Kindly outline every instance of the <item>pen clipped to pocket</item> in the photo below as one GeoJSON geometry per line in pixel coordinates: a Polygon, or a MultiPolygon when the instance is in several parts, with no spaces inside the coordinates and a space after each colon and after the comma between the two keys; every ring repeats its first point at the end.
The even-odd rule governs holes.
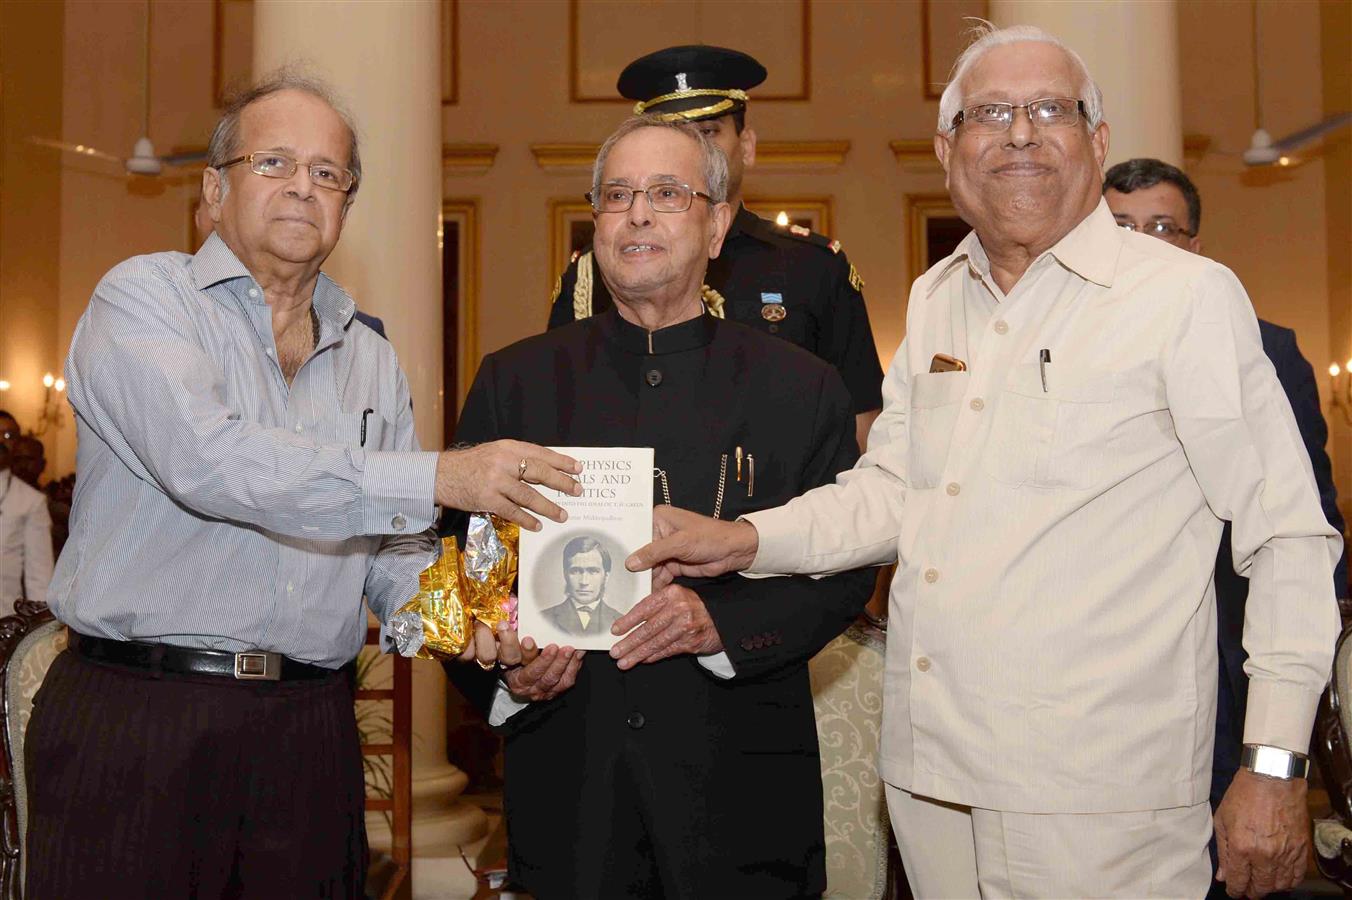
{"type": "Polygon", "coordinates": [[[744,484],[746,491],[746,495],[749,499],[754,496],[755,464],[754,455],[748,452],[744,452],[744,448],[739,445],[735,449],[734,455],[735,463],[735,478],[738,484],[744,484]]]}

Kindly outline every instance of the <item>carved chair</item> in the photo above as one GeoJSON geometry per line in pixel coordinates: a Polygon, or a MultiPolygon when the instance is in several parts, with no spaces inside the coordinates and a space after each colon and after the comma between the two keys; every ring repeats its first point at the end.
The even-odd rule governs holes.
{"type": "Polygon", "coordinates": [[[0,755],[0,899],[15,900],[22,897],[24,861],[23,852],[27,821],[27,787],[25,779],[23,742],[31,712],[33,698],[54,659],[66,647],[66,629],[52,617],[45,604],[20,599],[15,604],[15,613],[0,619],[0,713],[3,717],[3,751],[0,755]]]}
{"type": "Polygon", "coordinates": [[[1318,820],[1314,823],[1314,839],[1317,865],[1322,875],[1341,886],[1345,897],[1352,897],[1352,739],[1352,649],[1352,625],[1345,627],[1337,642],[1331,681],[1323,696],[1317,713],[1311,753],[1320,770],[1334,814],[1334,818],[1318,820]]]}

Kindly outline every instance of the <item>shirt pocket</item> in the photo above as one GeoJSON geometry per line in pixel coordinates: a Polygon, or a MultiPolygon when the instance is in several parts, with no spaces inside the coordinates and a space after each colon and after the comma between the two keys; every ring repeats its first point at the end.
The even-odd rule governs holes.
{"type": "Polygon", "coordinates": [[[961,402],[968,389],[970,375],[966,372],[947,372],[943,373],[924,373],[913,376],[910,388],[907,482],[910,487],[925,488],[934,487],[940,480],[946,463],[961,402]]]}
{"type": "Polygon", "coordinates": [[[1117,381],[1113,373],[1049,364],[1046,368],[1046,388],[1044,392],[1042,367],[1038,364],[1025,364],[1012,367],[994,415],[985,468],[993,479],[1008,484],[1051,488],[1088,489],[1103,481],[1113,461],[1108,446],[1116,415],[1117,381]]]}
{"type": "Polygon", "coordinates": [[[364,412],[340,412],[316,424],[315,431],[318,442],[325,444],[336,444],[353,448],[362,448],[370,450],[392,449],[384,445],[386,441],[393,442],[396,427],[375,410],[364,412]]]}

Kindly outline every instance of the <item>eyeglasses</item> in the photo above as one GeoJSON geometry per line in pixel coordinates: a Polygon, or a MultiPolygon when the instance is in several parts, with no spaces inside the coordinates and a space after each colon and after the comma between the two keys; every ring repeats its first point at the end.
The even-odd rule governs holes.
{"type": "Polygon", "coordinates": [[[1169,220],[1153,220],[1140,227],[1134,222],[1127,220],[1116,220],[1119,226],[1129,231],[1141,233],[1155,237],[1170,240],[1181,234],[1188,237],[1195,237],[1196,232],[1187,230],[1169,220]]]}
{"type": "Polygon", "coordinates": [[[955,129],[960,125],[966,125],[969,132],[989,134],[1000,133],[1012,126],[1015,110],[1024,109],[1035,126],[1046,128],[1057,128],[1071,126],[1087,115],[1084,101],[1072,98],[1044,98],[1021,104],[999,103],[984,103],[963,108],[953,118],[951,128],[955,129]]]}
{"type": "MultiPolygon", "coordinates": [[[[285,154],[272,151],[258,151],[229,160],[214,168],[222,170],[244,162],[248,163],[252,172],[265,177],[284,179],[292,177],[300,166],[298,160],[285,154]]],[[[340,192],[347,192],[356,181],[356,177],[350,170],[324,163],[310,163],[307,167],[311,181],[318,186],[340,192]]]]}
{"type": "Polygon", "coordinates": [[[585,196],[596,213],[624,213],[632,207],[636,195],[643,194],[654,211],[665,213],[680,213],[690,209],[696,196],[712,204],[713,197],[681,183],[670,182],[652,186],[646,189],[638,189],[616,184],[603,185],[598,197],[589,192],[585,196]]]}

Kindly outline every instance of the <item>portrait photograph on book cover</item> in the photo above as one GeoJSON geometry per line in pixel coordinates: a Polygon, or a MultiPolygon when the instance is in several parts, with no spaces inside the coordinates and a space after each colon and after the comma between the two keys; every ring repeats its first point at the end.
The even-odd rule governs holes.
{"type": "Polygon", "coordinates": [[[561,524],[546,521],[540,532],[522,531],[520,546],[518,632],[543,647],[552,644],[590,650],[609,650],[621,637],[611,633],[611,625],[650,592],[651,573],[630,573],[623,564],[628,555],[651,539],[652,481],[652,450],[645,448],[557,448],[583,462],[583,496],[570,497],[550,492],[550,498],[568,510],[568,522],[561,524]]]}
{"type": "Polygon", "coordinates": [[[590,643],[601,642],[607,649],[616,639],[610,627],[648,592],[638,576],[624,568],[623,562],[628,553],[621,549],[620,537],[590,529],[556,535],[540,549],[541,564],[531,574],[533,585],[530,594],[539,617],[527,615],[535,631],[521,631],[542,646],[552,643],[586,649],[590,643]],[[547,561],[555,559],[553,571],[547,561]]]}

